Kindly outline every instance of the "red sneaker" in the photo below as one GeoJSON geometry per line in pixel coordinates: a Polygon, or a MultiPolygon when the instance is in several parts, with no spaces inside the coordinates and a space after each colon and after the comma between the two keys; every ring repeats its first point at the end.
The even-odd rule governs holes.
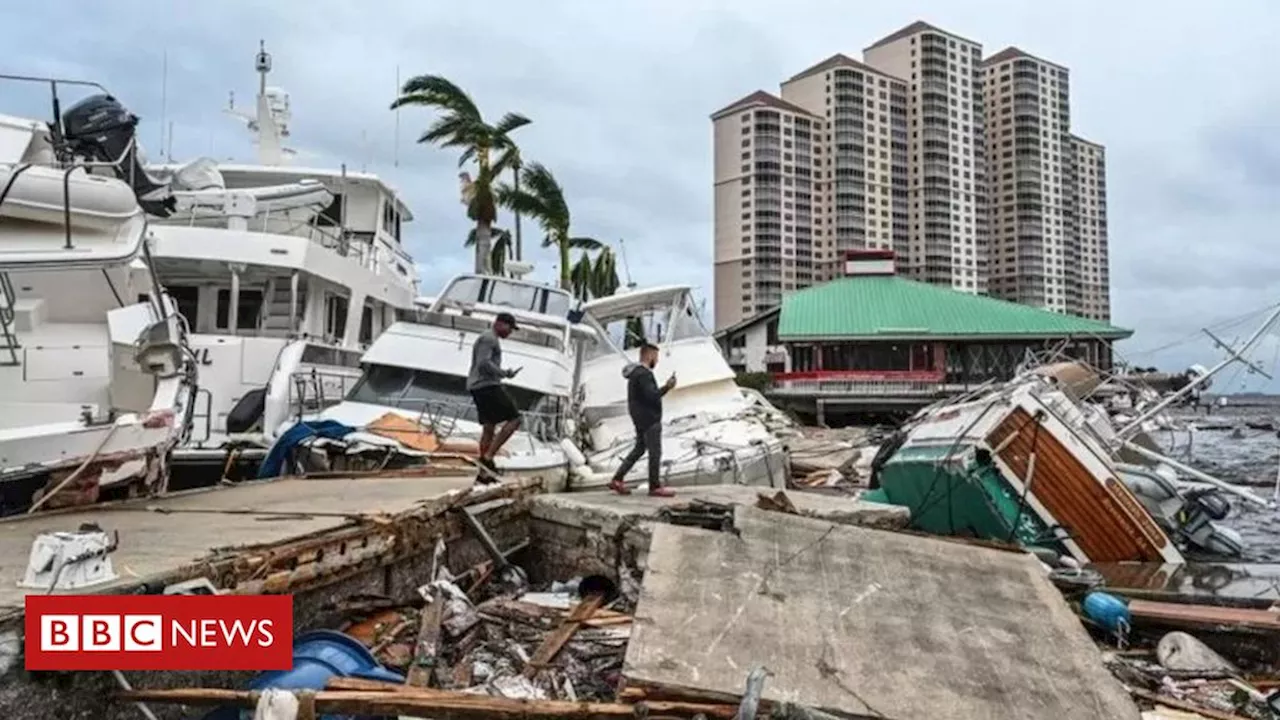
{"type": "Polygon", "coordinates": [[[676,497],[676,492],[669,487],[663,486],[656,488],[651,488],[648,493],[650,497],[676,497]]]}
{"type": "Polygon", "coordinates": [[[614,480],[609,483],[608,488],[615,493],[621,495],[629,495],[631,491],[622,480],[614,480]]]}

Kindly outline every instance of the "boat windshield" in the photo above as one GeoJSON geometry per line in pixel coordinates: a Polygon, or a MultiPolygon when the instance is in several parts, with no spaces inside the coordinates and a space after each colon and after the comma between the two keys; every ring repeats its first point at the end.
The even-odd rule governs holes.
{"type": "MultiPolygon", "coordinates": [[[[466,391],[466,377],[386,365],[371,364],[347,396],[348,401],[379,405],[417,412],[442,412],[461,419],[473,419],[474,411],[470,394],[466,391]]],[[[524,412],[533,410],[544,397],[542,393],[506,384],[508,392],[519,409],[524,412]]]]}
{"type": "Polygon", "coordinates": [[[635,348],[646,342],[662,346],[669,343],[691,338],[705,337],[709,335],[690,298],[687,294],[673,304],[647,307],[632,317],[612,321],[605,326],[612,348],[603,343],[597,344],[590,350],[590,357],[610,354],[619,349],[626,350],[635,348]]]}
{"type": "Polygon", "coordinates": [[[485,304],[565,318],[571,306],[571,296],[563,290],[501,278],[466,276],[457,279],[450,284],[440,299],[446,302],[470,304],[485,304]]]}

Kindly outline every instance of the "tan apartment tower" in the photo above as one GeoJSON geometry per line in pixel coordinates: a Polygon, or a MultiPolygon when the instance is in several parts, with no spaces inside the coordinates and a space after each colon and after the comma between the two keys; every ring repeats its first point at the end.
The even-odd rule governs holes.
{"type": "Polygon", "coordinates": [[[1068,198],[1064,222],[1068,228],[1068,263],[1078,269],[1077,273],[1067,272],[1067,312],[1110,323],[1110,287],[1105,167],[1105,148],[1101,145],[1071,134],[1068,139],[1067,183],[1065,190],[1068,198]]]}
{"type": "Polygon", "coordinates": [[[714,249],[715,327],[724,327],[781,303],[783,292],[811,285],[815,279],[814,148],[823,121],[808,110],[759,90],[713,114],[714,172],[714,249]]]}
{"type": "Polygon", "coordinates": [[[1069,215],[1072,183],[1068,69],[1011,46],[983,61],[984,87],[988,116],[987,159],[990,172],[992,230],[989,289],[994,296],[1059,312],[1078,308],[1079,303],[1069,303],[1069,296],[1079,293],[1079,245],[1069,215]]]}
{"type": "Polygon", "coordinates": [[[908,271],[916,279],[971,293],[985,293],[987,240],[985,132],[981,66],[982,45],[923,22],[916,22],[874,43],[863,51],[864,62],[906,82],[909,130],[908,143],[908,271]]]}
{"type": "Polygon", "coordinates": [[[903,81],[839,53],[795,75],[781,85],[782,98],[813,113],[820,121],[814,159],[814,207],[815,281],[824,281],[842,274],[847,250],[869,249],[906,250],[908,241],[907,87],[903,81]]]}

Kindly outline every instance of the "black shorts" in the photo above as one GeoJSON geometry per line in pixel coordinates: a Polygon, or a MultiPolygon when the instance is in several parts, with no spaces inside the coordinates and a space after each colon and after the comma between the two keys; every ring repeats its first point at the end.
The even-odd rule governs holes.
{"type": "Polygon", "coordinates": [[[505,387],[498,385],[474,389],[470,391],[477,411],[478,422],[482,425],[497,425],[519,418],[519,411],[505,387]]]}

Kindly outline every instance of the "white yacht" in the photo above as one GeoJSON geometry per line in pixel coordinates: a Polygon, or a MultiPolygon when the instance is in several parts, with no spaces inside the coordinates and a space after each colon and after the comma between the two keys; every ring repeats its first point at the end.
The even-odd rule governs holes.
{"type": "Polygon", "coordinates": [[[568,319],[574,299],[564,290],[519,279],[466,274],[455,278],[410,321],[397,322],[380,335],[360,360],[365,373],[343,401],[314,419],[334,421],[354,431],[339,439],[312,439],[289,467],[310,467],[350,469],[415,464],[426,454],[438,451],[475,456],[481,429],[465,385],[470,366],[473,343],[480,333],[488,332],[498,312],[510,312],[520,327],[502,342],[503,367],[521,368],[520,374],[504,383],[522,413],[523,424],[494,460],[503,472],[542,476],[549,490],[563,490],[573,449],[568,439],[574,429],[566,423],[575,368],[575,348],[582,343],[593,344],[595,332],[568,319]]]}
{"type": "Polygon", "coordinates": [[[359,356],[401,313],[413,311],[417,287],[416,268],[402,245],[402,230],[413,214],[388,184],[374,174],[288,166],[292,151],[285,147],[291,114],[288,94],[267,84],[272,58],[263,50],[256,57],[259,84],[255,115],[243,115],[258,147],[257,164],[221,164],[202,158],[186,165],[151,165],[132,177],[136,190],[163,188],[171,201],[151,203],[154,267],[187,324],[189,341],[200,368],[200,388],[191,436],[175,452],[176,462],[206,463],[221,474],[229,447],[242,456],[261,456],[291,412],[313,412],[340,400],[359,375],[359,356]]]}
{"type": "MultiPolygon", "coordinates": [[[[0,115],[0,514],[92,502],[105,492],[122,494],[160,490],[166,485],[168,452],[188,430],[197,369],[172,299],[160,291],[150,252],[153,233],[132,187],[116,178],[93,174],[102,128],[129,124],[131,116],[82,102],[61,113],[58,93],[87,87],[106,93],[98,84],[0,75],[0,83],[37,82],[52,89],[53,120],[49,122],[0,115]]],[[[127,158],[118,154],[108,162],[123,163],[127,158]]]]}
{"type": "MultiPolygon", "coordinates": [[[[778,431],[792,423],[760,395],[737,385],[734,373],[700,319],[689,286],[668,286],[625,292],[585,303],[586,320],[603,340],[584,353],[576,405],[580,426],[578,440],[586,461],[575,466],[570,483],[574,489],[597,489],[607,484],[636,439],[627,408],[627,385],[623,372],[638,359],[640,342],[645,339],[661,349],[656,373],[659,384],[674,372],[678,385],[664,396],[662,465],[665,484],[672,486],[730,483],[784,487],[790,475],[788,454],[778,431]]],[[[648,468],[643,459],[625,476],[628,484],[645,483],[648,468]]]]}

